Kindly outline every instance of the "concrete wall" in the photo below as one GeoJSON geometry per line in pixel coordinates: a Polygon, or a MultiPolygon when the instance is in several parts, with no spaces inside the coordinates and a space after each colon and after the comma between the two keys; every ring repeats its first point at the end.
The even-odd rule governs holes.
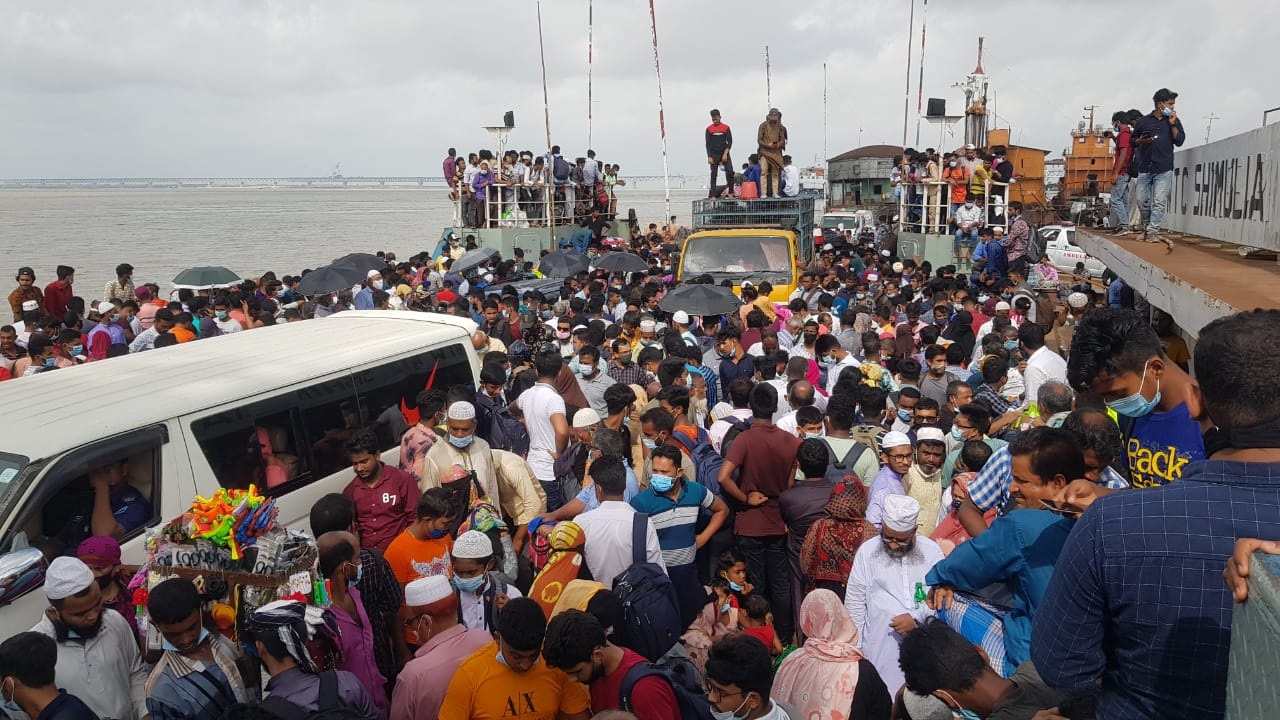
{"type": "Polygon", "coordinates": [[[1175,178],[1170,207],[1163,224],[1170,229],[1221,241],[1280,251],[1280,124],[1274,124],[1208,144],[1175,153],[1175,178]]]}

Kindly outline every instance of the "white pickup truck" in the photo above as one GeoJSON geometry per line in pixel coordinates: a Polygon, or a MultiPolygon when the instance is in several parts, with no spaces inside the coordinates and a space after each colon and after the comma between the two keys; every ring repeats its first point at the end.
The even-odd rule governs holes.
{"type": "Polygon", "coordinates": [[[1047,255],[1052,263],[1057,269],[1068,273],[1074,272],[1077,263],[1084,263],[1086,274],[1090,277],[1101,277],[1106,271],[1106,266],[1099,260],[1087,254],[1082,248],[1075,244],[1075,226],[1071,224],[1059,224],[1040,227],[1032,241],[1029,256],[1034,263],[1042,255],[1047,255]]]}

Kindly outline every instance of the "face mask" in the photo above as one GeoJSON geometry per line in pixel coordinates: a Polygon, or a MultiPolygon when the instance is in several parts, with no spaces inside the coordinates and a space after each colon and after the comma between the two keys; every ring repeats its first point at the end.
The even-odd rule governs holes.
{"type": "Polygon", "coordinates": [[[729,602],[725,602],[721,607],[720,614],[724,614],[728,613],[731,608],[731,604],[729,602]]]}
{"type": "Polygon", "coordinates": [[[1119,125],[1113,125],[1113,132],[1117,134],[1121,133],[1121,129],[1119,125]]]}
{"type": "Polygon", "coordinates": [[[859,292],[855,294],[856,299],[861,300],[865,299],[866,297],[866,293],[859,292]]]}
{"type": "MultiPolygon", "coordinates": [[[[498,662],[504,666],[510,667],[506,662],[500,649],[495,658],[498,662]]],[[[534,660],[533,664],[536,665],[541,658],[538,658],[534,660]]]]}
{"type": "Polygon", "coordinates": [[[958,163],[954,161],[951,161],[949,164],[950,167],[953,168],[957,167],[958,163]]]}
{"type": "Polygon", "coordinates": [[[596,371],[596,367],[593,365],[589,366],[581,366],[579,369],[579,374],[585,378],[589,378],[595,375],[596,371]]]}
{"type": "Polygon", "coordinates": [[[830,367],[835,365],[837,361],[834,357],[828,355],[824,355],[821,360],[823,365],[830,367]]]}
{"type": "Polygon", "coordinates": [[[748,697],[744,697],[742,703],[734,711],[721,711],[712,709],[711,713],[715,720],[736,720],[740,717],[738,713],[746,704],[748,697]]]}
{"type": "Polygon", "coordinates": [[[731,589],[735,592],[743,592],[744,586],[740,584],[736,583],[732,581],[729,581],[729,585],[731,589]]]}
{"type": "Polygon", "coordinates": [[[563,341],[569,339],[571,335],[571,331],[561,331],[557,330],[555,334],[558,339],[563,341]]]}
{"type": "Polygon", "coordinates": [[[16,687],[11,685],[11,696],[4,699],[2,686],[0,686],[0,706],[5,712],[11,716],[15,716],[23,712],[21,707],[16,703],[16,687]]]}
{"type": "Polygon", "coordinates": [[[83,345],[74,345],[71,350],[71,355],[75,356],[83,355],[84,349],[83,345]]]}
{"type": "Polygon", "coordinates": [[[1016,341],[1010,340],[1012,341],[1006,341],[1004,344],[1005,349],[1011,352],[1016,351],[1018,348],[1019,343],[1016,341]]]}
{"type": "Polygon", "coordinates": [[[657,475],[651,475],[650,484],[656,492],[661,493],[669,492],[674,487],[674,480],[671,476],[657,475]]]}
{"type": "Polygon", "coordinates": [[[43,358],[43,366],[47,368],[51,368],[55,366],[56,361],[55,357],[43,358]]]}
{"type": "Polygon", "coordinates": [[[952,439],[958,442],[963,441],[963,430],[957,426],[953,426],[950,432],[952,439]]]}
{"type": "Polygon", "coordinates": [[[474,436],[468,436],[460,438],[455,436],[449,435],[449,443],[456,448],[464,449],[470,446],[474,440],[474,436]]]}
{"type": "Polygon", "coordinates": [[[987,294],[978,294],[978,300],[979,304],[985,304],[991,297],[987,294]]]}
{"type": "Polygon", "coordinates": [[[965,205],[966,209],[971,209],[974,207],[974,203],[970,202],[966,202],[965,205]]]}
{"type": "Polygon", "coordinates": [[[1164,107],[1161,111],[1163,116],[1168,117],[1172,115],[1173,111],[1169,107],[1164,107]]]}
{"type": "MultiPolygon", "coordinates": [[[[162,642],[162,649],[166,651],[179,652],[181,651],[166,638],[162,642]]],[[[202,627],[200,633],[196,646],[203,644],[207,639],[209,635],[209,631],[202,627]]]]}
{"type": "Polygon", "coordinates": [[[540,312],[540,317],[544,320],[549,320],[552,316],[551,310],[544,310],[540,312]]]}
{"type": "Polygon", "coordinates": [[[448,535],[447,531],[443,530],[436,529],[429,532],[430,539],[437,540],[442,539],[448,535]]]}
{"type": "Polygon", "coordinates": [[[897,412],[897,416],[899,420],[905,423],[912,423],[912,415],[905,410],[899,409],[897,412]]]}
{"type": "Polygon", "coordinates": [[[461,592],[467,592],[474,593],[481,589],[486,578],[482,574],[472,578],[460,578],[455,576],[452,580],[454,587],[461,592]]]}
{"type": "Polygon", "coordinates": [[[804,439],[820,439],[823,437],[823,433],[819,432],[815,433],[811,432],[804,432],[804,439]]]}
{"type": "Polygon", "coordinates": [[[1141,393],[1142,386],[1145,382],[1147,368],[1144,367],[1143,375],[1137,392],[1125,398],[1107,403],[1109,407],[1119,414],[1135,418],[1146,416],[1157,406],[1161,398],[1160,385],[1159,379],[1157,383],[1157,387],[1154,397],[1148,401],[1141,393]]]}
{"type": "Polygon", "coordinates": [[[642,442],[645,448],[649,450],[653,450],[658,446],[655,440],[647,438],[643,438],[642,442]]]}
{"type": "Polygon", "coordinates": [[[624,367],[629,367],[633,363],[633,359],[629,351],[619,355],[615,355],[615,358],[620,365],[624,367]]]}
{"type": "Polygon", "coordinates": [[[226,320],[228,316],[228,311],[215,311],[215,315],[218,320],[226,320]]]}

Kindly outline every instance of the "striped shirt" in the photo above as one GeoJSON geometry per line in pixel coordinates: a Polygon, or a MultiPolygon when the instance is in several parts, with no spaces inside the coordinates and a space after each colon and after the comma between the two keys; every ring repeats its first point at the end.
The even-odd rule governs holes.
{"type": "Polygon", "coordinates": [[[213,632],[209,637],[214,659],[212,664],[183,656],[175,651],[166,651],[156,665],[146,684],[146,704],[152,720],[166,720],[182,718],[189,720],[216,720],[229,705],[256,699],[256,691],[251,691],[245,687],[236,664],[238,652],[232,642],[213,632]]]}
{"type": "Polygon", "coordinates": [[[629,501],[634,509],[649,516],[657,534],[665,565],[669,567],[693,564],[696,552],[696,525],[701,508],[711,509],[714,497],[702,484],[682,480],[682,488],[676,501],[657,493],[651,486],[629,501]]]}

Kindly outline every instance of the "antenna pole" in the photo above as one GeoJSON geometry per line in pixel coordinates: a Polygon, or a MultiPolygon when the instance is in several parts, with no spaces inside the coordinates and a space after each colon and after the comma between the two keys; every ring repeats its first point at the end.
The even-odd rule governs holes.
{"type": "Polygon", "coordinates": [[[771,73],[769,49],[767,44],[764,49],[765,49],[766,81],[766,98],[768,107],[772,109],[771,90],[771,73]]]}
{"type": "Polygon", "coordinates": [[[828,124],[827,120],[828,116],[827,70],[827,64],[823,63],[823,127],[824,131],[823,138],[823,160],[824,162],[830,157],[828,154],[828,124]]]}
{"type": "Polygon", "coordinates": [[[921,49],[919,72],[917,112],[916,144],[919,145],[920,141],[920,134],[923,97],[923,84],[925,65],[924,67],[926,39],[927,15],[927,4],[928,0],[924,0],[922,10],[921,49]]]}
{"type": "Polygon", "coordinates": [[[1094,128],[1094,124],[1095,118],[1094,113],[1097,108],[1097,105],[1091,105],[1083,108],[1084,110],[1088,111],[1089,115],[1087,117],[1088,121],[1088,125],[1087,129],[1091,132],[1094,128]]]}
{"type": "MultiPolygon", "coordinates": [[[[553,169],[551,150],[552,145],[549,115],[549,104],[546,75],[545,53],[544,49],[541,14],[541,2],[538,0],[536,4],[541,70],[542,86],[544,98],[544,120],[546,131],[547,153],[546,173],[551,173],[553,169]]],[[[554,249],[556,245],[555,234],[555,189],[553,184],[544,184],[544,192],[546,196],[546,211],[548,222],[550,241],[549,247],[554,249]]]]}
{"type": "Polygon", "coordinates": [[[1208,144],[1210,141],[1212,124],[1215,119],[1222,119],[1211,112],[1209,115],[1204,118],[1207,122],[1205,140],[1205,144],[1208,144]]]}
{"type": "Polygon", "coordinates": [[[914,20],[915,0],[911,0],[911,4],[909,20],[907,48],[907,62],[905,71],[906,85],[904,93],[904,118],[902,142],[903,149],[907,147],[908,137],[908,130],[911,65],[912,55],[912,46],[911,42],[914,25],[914,20]]]}
{"type": "Polygon", "coordinates": [[[657,80],[659,121],[663,164],[663,175],[664,181],[666,218],[671,217],[670,179],[668,165],[668,157],[665,130],[665,120],[658,45],[658,38],[656,26],[656,13],[653,0],[649,0],[649,5],[651,20],[652,41],[654,53],[655,71],[657,80]]]}
{"type": "Polygon", "coordinates": [[[592,91],[593,49],[593,0],[588,0],[588,142],[587,147],[592,149],[593,111],[592,91]]]}

